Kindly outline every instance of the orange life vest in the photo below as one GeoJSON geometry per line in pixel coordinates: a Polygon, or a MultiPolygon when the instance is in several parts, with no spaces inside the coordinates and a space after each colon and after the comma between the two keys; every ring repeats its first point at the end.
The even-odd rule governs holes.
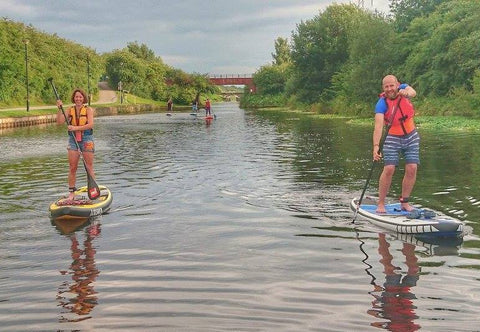
{"type": "Polygon", "coordinates": [[[391,123],[390,129],[388,133],[394,135],[407,135],[415,129],[415,124],[413,119],[415,114],[414,107],[409,99],[399,96],[395,99],[391,99],[387,98],[384,99],[387,106],[387,110],[385,114],[384,120],[387,125],[391,123]],[[396,114],[392,120],[393,113],[396,114]],[[398,106],[398,109],[395,113],[395,110],[398,106]]]}
{"type": "Polygon", "coordinates": [[[78,118],[76,113],[75,106],[72,106],[69,110],[69,116],[70,124],[76,126],[82,126],[88,124],[87,108],[83,105],[78,115],[78,118]]]}
{"type": "MultiPolygon", "coordinates": [[[[69,123],[74,126],[82,126],[87,124],[88,122],[87,107],[83,105],[79,113],[77,117],[77,115],[75,106],[73,106],[69,109],[68,113],[69,123]]],[[[85,132],[89,134],[93,132],[90,128],[89,130],[83,131],[76,131],[75,133],[75,137],[77,141],[81,141],[85,132]]]]}

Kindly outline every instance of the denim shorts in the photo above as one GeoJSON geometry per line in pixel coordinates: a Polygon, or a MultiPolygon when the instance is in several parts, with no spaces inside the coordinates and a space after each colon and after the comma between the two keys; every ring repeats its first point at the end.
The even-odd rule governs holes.
{"type": "Polygon", "coordinates": [[[385,141],[383,149],[383,157],[385,165],[393,165],[398,166],[399,162],[399,158],[400,154],[404,155],[406,165],[407,164],[420,164],[419,153],[419,148],[420,138],[417,130],[413,130],[412,132],[406,135],[396,136],[398,135],[388,135],[385,141]]]}
{"type": "MultiPolygon", "coordinates": [[[[77,142],[82,152],[92,152],[92,154],[95,150],[94,145],[94,139],[93,134],[87,135],[89,134],[84,134],[82,140],[83,141],[77,142]]],[[[73,136],[73,135],[69,134],[69,138],[67,150],[78,150],[76,143],[75,145],[75,140],[73,136]]]]}

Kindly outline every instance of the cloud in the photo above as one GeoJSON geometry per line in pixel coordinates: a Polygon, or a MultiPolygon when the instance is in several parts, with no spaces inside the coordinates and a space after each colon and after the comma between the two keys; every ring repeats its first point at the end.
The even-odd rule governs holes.
{"type": "MultiPolygon", "coordinates": [[[[156,55],[161,57],[165,63],[188,72],[230,74],[229,70],[236,71],[235,74],[251,74],[262,66],[272,61],[271,53],[274,52],[274,42],[278,37],[289,38],[299,22],[310,19],[333,3],[349,3],[349,0],[338,1],[324,0],[277,0],[273,1],[251,0],[220,1],[216,0],[184,0],[180,1],[164,0],[85,0],[81,1],[65,0],[0,0],[0,9],[2,16],[31,25],[41,31],[47,32],[92,48],[101,53],[123,48],[130,42],[136,42],[147,45],[156,55]]],[[[388,0],[375,0],[377,6],[387,6],[388,0]]]]}
{"type": "Polygon", "coordinates": [[[0,12],[2,13],[2,17],[6,17],[11,18],[21,15],[32,16],[35,12],[33,7],[27,4],[18,3],[17,1],[13,0],[2,0],[0,3],[0,12]],[[10,15],[5,15],[8,14],[10,15]],[[12,15],[11,17],[9,16],[12,15]]]}

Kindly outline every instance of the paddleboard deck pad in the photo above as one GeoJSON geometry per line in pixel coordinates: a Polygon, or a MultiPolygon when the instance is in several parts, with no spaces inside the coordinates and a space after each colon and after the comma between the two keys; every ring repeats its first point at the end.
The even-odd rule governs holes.
{"type": "MultiPolygon", "coordinates": [[[[377,213],[377,197],[365,197],[362,201],[362,203],[358,209],[358,214],[364,217],[374,224],[379,226],[399,233],[410,234],[435,234],[441,236],[448,236],[457,235],[463,232],[464,225],[460,220],[443,215],[441,213],[427,209],[422,209],[418,208],[414,211],[410,212],[401,210],[401,203],[386,204],[386,213],[377,213]]],[[[349,207],[355,212],[357,209],[359,198],[353,198],[349,207]]]]}
{"type": "Polygon", "coordinates": [[[100,196],[94,200],[90,200],[88,197],[88,191],[86,186],[84,186],[75,191],[75,200],[68,200],[64,197],[57,200],[50,205],[49,209],[52,220],[62,220],[83,219],[101,215],[109,211],[113,198],[109,189],[105,186],[99,186],[100,190],[100,196]]]}

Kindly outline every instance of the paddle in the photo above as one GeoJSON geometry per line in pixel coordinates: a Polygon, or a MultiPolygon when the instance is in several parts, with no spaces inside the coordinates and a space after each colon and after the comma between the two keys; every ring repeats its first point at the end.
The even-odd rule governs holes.
{"type": "MultiPolygon", "coordinates": [[[[378,153],[381,153],[383,149],[384,144],[389,131],[392,125],[402,97],[400,96],[394,108],[392,115],[389,120],[388,124],[385,127],[383,135],[379,143],[379,146],[378,153]]],[[[371,179],[376,162],[377,161],[373,160],[368,174],[366,182],[360,197],[358,201],[356,209],[352,223],[354,223],[358,214],[359,209],[369,183],[371,179]]]]}
{"type": "MultiPolygon", "coordinates": [[[[85,168],[87,176],[87,191],[89,199],[93,200],[98,198],[100,195],[100,189],[98,185],[93,177],[90,173],[84,159],[83,154],[73,132],[69,130],[69,135],[72,136],[75,143],[81,159],[85,168]]],[[[59,95],[55,86],[53,82],[53,77],[48,79],[54,91],[57,100],[60,100],[59,95]]],[[[69,124],[68,119],[64,111],[63,106],[60,107],[60,108],[68,126],[69,124]]]]}

